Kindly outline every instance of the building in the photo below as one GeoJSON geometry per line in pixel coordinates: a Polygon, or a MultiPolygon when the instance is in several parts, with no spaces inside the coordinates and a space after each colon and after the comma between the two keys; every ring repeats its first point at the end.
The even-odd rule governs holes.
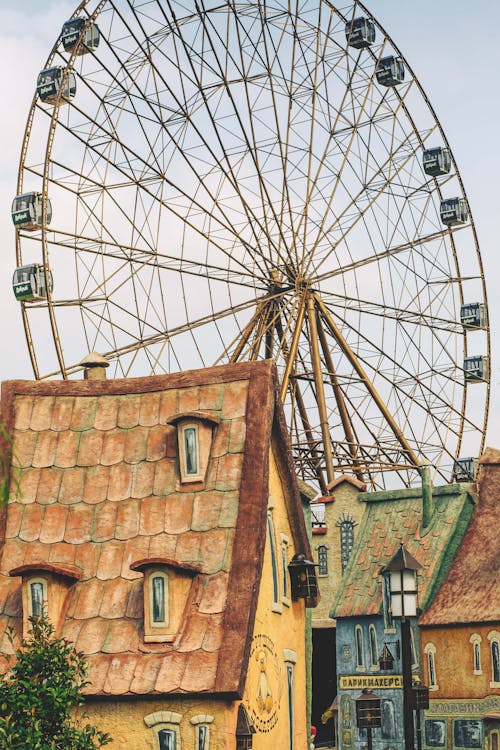
{"type": "MultiPolygon", "coordinates": [[[[331,616],[336,618],[336,641],[338,733],[340,750],[359,750],[367,744],[365,730],[359,731],[356,725],[355,700],[364,688],[368,688],[381,698],[382,727],[373,730],[373,746],[375,750],[384,750],[388,747],[403,750],[404,740],[402,715],[403,705],[401,644],[402,638],[400,622],[392,617],[389,604],[389,590],[383,585],[382,568],[388,564],[402,545],[422,566],[418,572],[419,607],[424,611],[432,601],[449,568],[450,563],[463,536],[474,507],[474,485],[456,484],[431,489],[430,482],[421,488],[367,493],[360,496],[366,507],[348,564],[331,610],[331,616]],[[383,652],[387,656],[387,648],[393,661],[392,667],[382,670],[379,660],[383,652]]],[[[410,635],[412,673],[416,679],[421,678],[421,661],[416,623],[412,620],[410,635]]]]}
{"type": "Polygon", "coordinates": [[[483,748],[487,750],[498,750],[500,734],[500,550],[499,504],[500,492],[500,451],[488,448],[481,459],[478,483],[478,504],[461,545],[453,561],[449,572],[432,604],[420,619],[425,682],[430,687],[430,705],[426,715],[424,729],[424,743],[426,748],[483,748]]]}
{"type": "Polygon", "coordinates": [[[330,616],[331,604],[339,587],[353,548],[354,542],[365,507],[360,494],[366,492],[366,485],[354,476],[341,474],[328,484],[326,495],[315,498],[310,505],[312,516],[312,548],[314,560],[317,565],[318,582],[321,598],[317,607],[312,610],[312,640],[313,644],[312,663],[312,723],[317,728],[316,742],[317,746],[333,743],[334,739],[331,724],[324,725],[321,720],[321,716],[336,694],[336,658],[335,621],[330,616]]]}
{"type": "Polygon", "coordinates": [[[89,668],[85,710],[91,723],[114,737],[114,746],[135,750],[232,749],[239,748],[304,750],[308,743],[305,642],[306,606],[315,606],[317,590],[313,566],[306,567],[306,590],[287,568],[302,571],[311,554],[272,362],[240,364],[178,374],[134,379],[106,380],[103,358],[92,356],[86,361],[84,381],[6,382],[2,389],[2,420],[13,439],[10,501],[3,516],[0,574],[0,653],[12,651],[5,629],[13,627],[18,639],[29,631],[29,618],[45,609],[57,630],[87,656],[89,668]]]}

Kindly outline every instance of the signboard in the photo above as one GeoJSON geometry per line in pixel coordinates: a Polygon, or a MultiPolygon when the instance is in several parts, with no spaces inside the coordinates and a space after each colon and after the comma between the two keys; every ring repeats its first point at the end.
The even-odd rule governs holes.
{"type": "Polygon", "coordinates": [[[361,690],[365,688],[374,689],[395,689],[403,687],[403,680],[402,675],[387,675],[383,676],[369,675],[343,675],[339,677],[339,690],[361,690]]]}

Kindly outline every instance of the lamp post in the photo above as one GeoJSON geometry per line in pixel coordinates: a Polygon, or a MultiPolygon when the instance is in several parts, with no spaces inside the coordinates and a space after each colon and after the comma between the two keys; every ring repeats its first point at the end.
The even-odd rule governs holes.
{"type": "Polygon", "coordinates": [[[381,726],[381,703],[380,698],[365,688],[359,696],[355,699],[356,711],[356,718],[358,729],[367,729],[367,742],[368,750],[372,750],[372,729],[381,726]]]}
{"type": "Polygon", "coordinates": [[[403,717],[405,750],[415,750],[414,720],[413,716],[414,698],[412,683],[411,624],[409,618],[417,616],[417,584],[416,573],[422,566],[402,545],[390,561],[380,572],[389,579],[390,609],[392,618],[401,620],[401,651],[403,690],[403,717]]]}

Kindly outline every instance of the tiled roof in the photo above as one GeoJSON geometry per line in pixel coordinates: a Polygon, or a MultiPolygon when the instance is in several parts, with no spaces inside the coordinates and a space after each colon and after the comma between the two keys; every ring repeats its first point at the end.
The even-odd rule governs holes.
{"type": "Polygon", "coordinates": [[[239,694],[243,684],[247,647],[253,626],[264,549],[271,433],[277,440],[282,474],[289,487],[287,502],[297,548],[308,551],[307,535],[289,452],[283,415],[277,396],[275,368],[270,362],[227,366],[172,375],[123,380],[51,382],[12,381],[2,384],[2,418],[14,440],[12,463],[20,468],[11,478],[11,500],[4,515],[5,534],[0,572],[0,651],[11,650],[4,631],[11,625],[20,633],[22,625],[21,579],[7,574],[20,566],[49,566],[79,572],[79,580],[72,586],[61,634],[87,655],[90,666],[88,694],[141,694],[221,692],[239,694]],[[196,591],[180,637],[172,644],[144,643],[142,636],[143,606],[143,574],[130,564],[158,558],[172,560],[179,567],[197,566],[196,591]],[[176,428],[167,422],[177,414],[196,411],[218,419],[204,490],[182,492],[178,485],[176,428]]]}
{"type": "Polygon", "coordinates": [[[464,538],[453,561],[448,575],[440,588],[432,605],[420,619],[420,624],[432,626],[439,625],[500,622],[500,533],[499,529],[500,487],[500,450],[488,448],[481,459],[481,465],[478,482],[478,503],[464,538]]]}
{"type": "Polygon", "coordinates": [[[470,485],[460,484],[433,488],[434,512],[429,527],[422,532],[420,527],[422,516],[422,501],[419,489],[368,493],[360,496],[360,500],[367,504],[356,538],[352,554],[332,606],[331,617],[345,617],[380,614],[382,595],[380,569],[389,562],[402,543],[423,567],[418,573],[419,606],[424,610],[432,600],[438,586],[447,571],[456,548],[462,538],[473,508],[473,499],[470,485]]]}

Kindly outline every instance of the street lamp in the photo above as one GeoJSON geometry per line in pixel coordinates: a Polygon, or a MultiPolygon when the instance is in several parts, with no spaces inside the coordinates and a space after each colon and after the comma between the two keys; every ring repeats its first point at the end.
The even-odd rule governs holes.
{"type": "Polygon", "coordinates": [[[405,746],[406,750],[414,750],[415,744],[413,711],[415,698],[412,687],[412,665],[410,617],[417,617],[417,580],[416,573],[422,566],[406,549],[402,543],[399,549],[390,561],[381,571],[382,575],[388,578],[390,597],[390,610],[392,618],[401,620],[401,646],[403,693],[403,718],[405,746]]]}
{"type": "Polygon", "coordinates": [[[381,727],[381,702],[380,698],[365,688],[359,696],[355,699],[356,711],[356,718],[358,729],[367,729],[367,740],[368,750],[372,750],[372,728],[381,727]]]}

